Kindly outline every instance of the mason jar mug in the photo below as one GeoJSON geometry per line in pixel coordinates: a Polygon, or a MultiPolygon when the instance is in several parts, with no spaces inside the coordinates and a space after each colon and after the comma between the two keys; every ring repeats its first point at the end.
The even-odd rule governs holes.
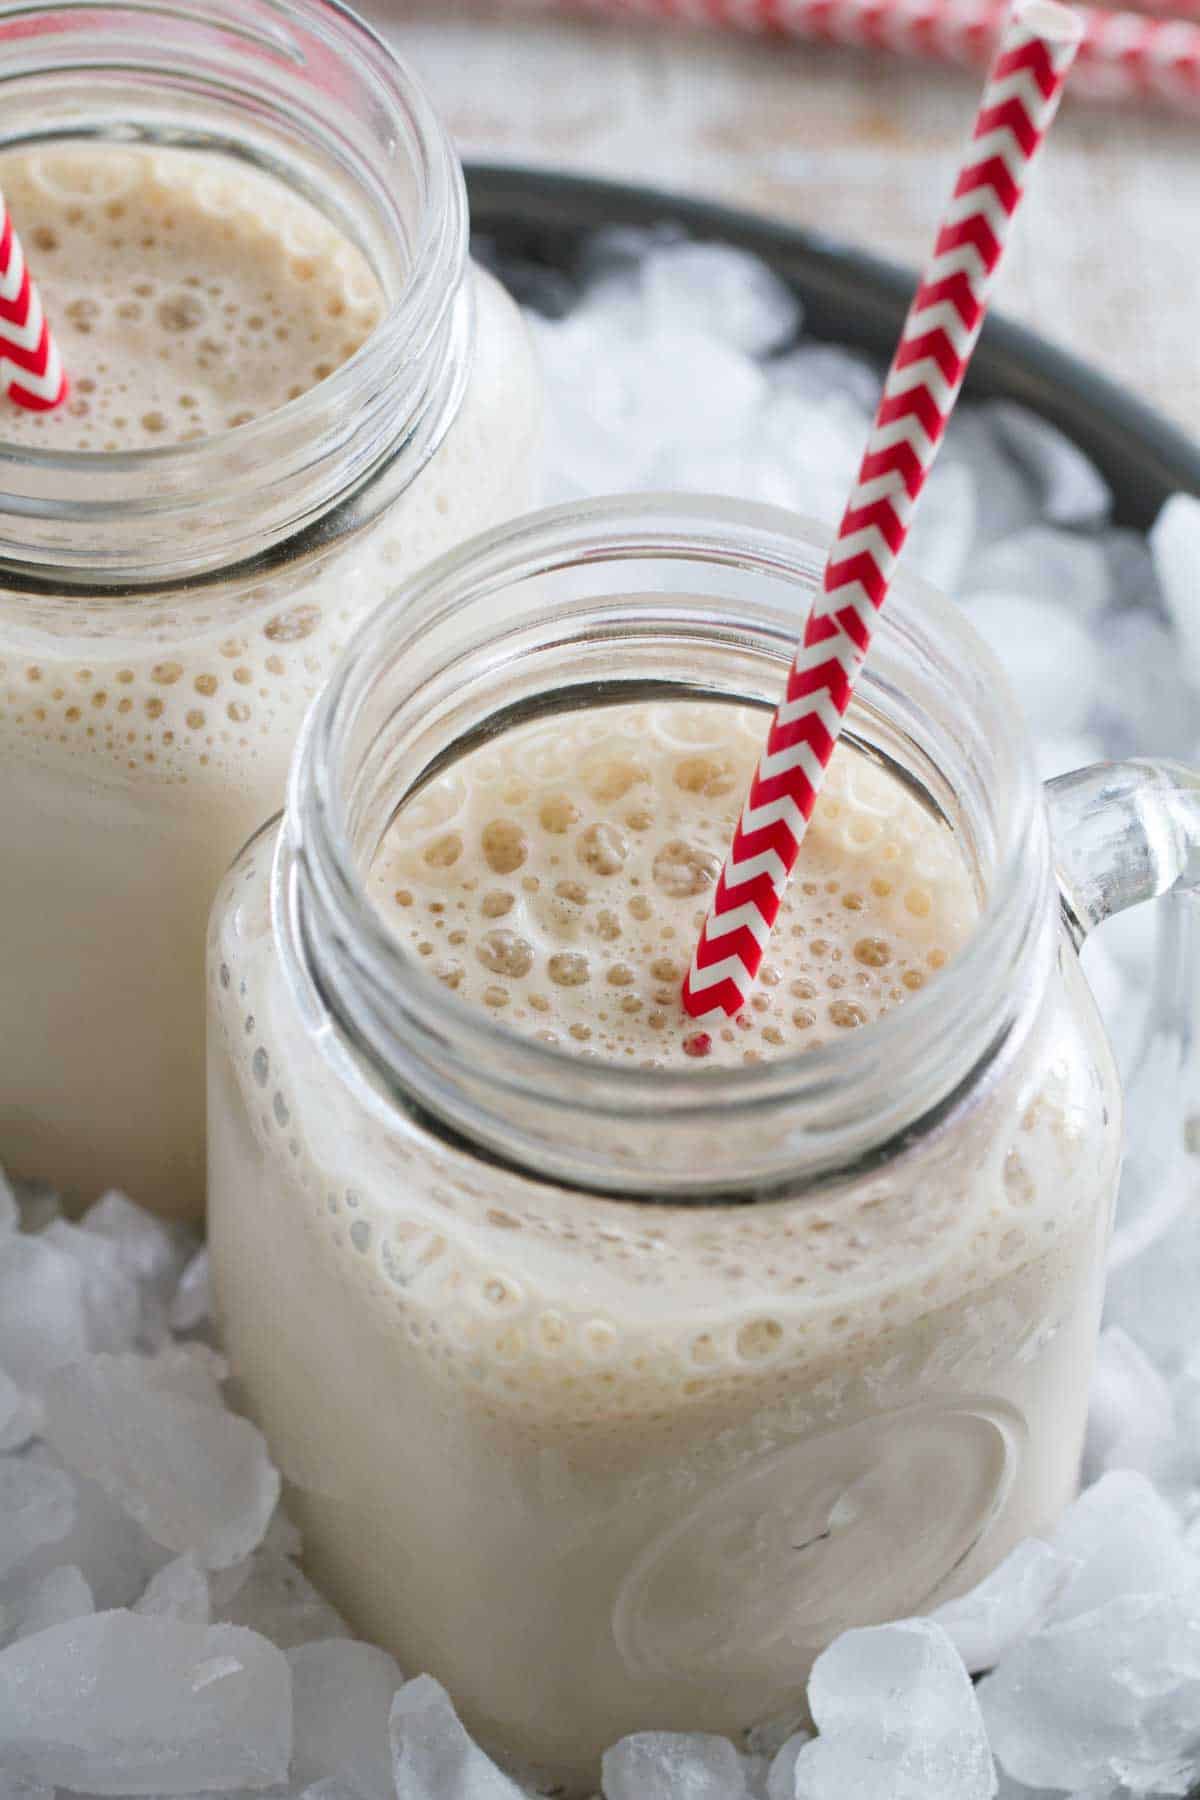
{"type": "Polygon", "coordinates": [[[163,1212],[197,1213],[203,1200],[203,924],[218,880],[239,846],[279,805],[300,717],[356,619],[424,560],[530,503],[539,396],[522,322],[506,295],[468,260],[466,199],[459,162],[418,85],[367,27],[329,0],[203,0],[97,7],[80,0],[38,6],[0,5],[0,183],[20,228],[72,383],[66,408],[37,416],[0,401],[0,1061],[0,1165],[86,1196],[111,1183],[163,1212]]]}
{"type": "MultiPolygon", "coordinates": [[[[1200,828],[1195,790],[1182,772],[1148,763],[1086,772],[1043,792],[1003,677],[953,608],[915,580],[898,581],[849,714],[845,751],[865,799],[826,807],[851,859],[880,839],[871,799],[885,781],[958,855],[978,907],[964,944],[870,1028],[715,1071],[653,1065],[505,1024],[513,1006],[466,1003],[457,974],[507,900],[542,906],[534,860],[493,829],[488,880],[465,884],[466,911],[430,905],[428,955],[403,941],[378,904],[374,867],[397,815],[422,819],[426,860],[439,869],[463,855],[501,797],[522,803],[601,886],[621,853],[588,819],[626,788],[586,782],[591,746],[620,731],[630,767],[673,756],[676,782],[717,794],[712,709],[765,725],[823,566],[820,532],[781,512],[713,500],[657,499],[557,508],[491,534],[426,570],[358,632],[307,721],[282,819],[252,840],[220,888],[209,932],[209,1219],[218,1320],[240,1392],[283,1466],[311,1571],[361,1630],[445,1684],[484,1743],[586,1793],[603,1747],[638,1728],[735,1731],[796,1704],[816,1653],[844,1628],[929,1608],[974,1584],[1024,1536],[1049,1529],[1076,1487],[1122,1129],[1118,1078],[1076,952],[1105,913],[1169,888],[1200,828]]],[[[641,889],[595,938],[576,937],[570,967],[605,954],[647,909],[641,889]]],[[[925,859],[925,886],[904,896],[919,913],[942,866],[925,859]]],[[[626,836],[658,829],[640,801],[626,836]]],[[[677,845],[658,869],[694,866],[677,845]]]]}

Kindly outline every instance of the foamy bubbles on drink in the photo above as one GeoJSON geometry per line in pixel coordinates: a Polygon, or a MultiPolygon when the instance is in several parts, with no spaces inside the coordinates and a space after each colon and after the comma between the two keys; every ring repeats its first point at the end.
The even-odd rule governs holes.
{"type": "Polygon", "coordinates": [[[659,1066],[729,1067],[824,1043],[876,1021],[924,985],[960,947],[976,918],[975,893],[950,833],[888,774],[845,746],[835,758],[755,989],[738,1018],[710,1033],[685,1030],[678,991],[766,732],[766,712],[711,703],[667,703],[652,707],[623,706],[520,728],[472,755],[402,808],[373,871],[374,897],[409,950],[450,990],[517,1030],[577,1054],[659,1066]]]}
{"type": "MultiPolygon", "coordinates": [[[[36,271],[73,382],[69,406],[52,414],[28,413],[0,398],[0,439],[41,450],[136,451],[223,432],[280,407],[318,382],[356,350],[380,316],[382,291],[360,252],[286,185],[240,161],[212,152],[93,145],[0,154],[0,180],[36,271]]],[[[86,760],[126,781],[248,784],[266,759],[281,771],[299,717],[319,686],[353,621],[372,594],[441,549],[467,526],[506,511],[486,442],[495,408],[519,397],[525,366],[510,356],[511,374],[498,373],[496,344],[512,343],[508,301],[480,282],[477,358],[484,375],[470,386],[448,444],[368,540],[358,539],[339,560],[165,598],[147,596],[134,633],[113,628],[102,605],[60,606],[52,618],[22,597],[6,608],[0,647],[0,735],[47,769],[86,760]]]]}
{"type": "MultiPolygon", "coordinates": [[[[204,151],[89,145],[0,154],[0,184],[24,242],[73,383],[68,404],[52,413],[33,413],[0,399],[0,439],[41,451],[134,451],[205,438],[276,410],[323,379],[359,347],[380,317],[382,292],[360,252],[284,184],[240,162],[204,151]]],[[[296,718],[319,685],[353,610],[345,593],[309,586],[302,596],[275,582],[244,586],[233,605],[189,601],[186,634],[168,606],[149,606],[133,654],[116,654],[81,605],[75,640],[19,652],[17,632],[0,660],[0,725],[48,762],[85,755],[121,772],[174,781],[230,774],[238,782],[263,752],[275,754],[279,720],[296,718]]]]}
{"type": "Polygon", "coordinates": [[[9,653],[0,657],[0,726],[36,749],[45,763],[87,755],[119,770],[179,781],[210,770],[244,771],[265,750],[277,755],[274,736],[280,717],[296,717],[316,691],[351,617],[351,609],[332,590],[305,601],[291,600],[265,586],[245,592],[240,629],[228,617],[216,631],[197,618],[197,639],[191,643],[175,642],[166,628],[160,651],[114,657],[101,642],[76,641],[77,656],[9,653]]]}
{"type": "Polygon", "coordinates": [[[0,401],[0,439],[46,450],[105,452],[159,448],[238,428],[300,397],[355,353],[380,319],[383,294],[364,256],[310,205],[280,183],[246,165],[202,151],[87,145],[0,154],[0,185],[22,239],[73,386],[66,406],[45,414],[0,401]]]}

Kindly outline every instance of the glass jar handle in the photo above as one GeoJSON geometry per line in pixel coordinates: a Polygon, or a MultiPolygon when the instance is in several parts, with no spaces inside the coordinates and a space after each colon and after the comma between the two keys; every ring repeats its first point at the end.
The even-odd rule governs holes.
{"type": "Polygon", "coordinates": [[[1067,915],[1077,945],[1102,921],[1130,906],[1168,894],[1200,894],[1200,771],[1166,761],[1139,760],[1090,766],[1047,782],[1046,789],[1059,883],[1067,915]]]}
{"type": "Polygon", "coordinates": [[[1125,1172],[1109,1259],[1110,1286],[1139,1279],[1134,1265],[1196,1193],[1200,1169],[1200,772],[1173,762],[1141,759],[1086,767],[1048,782],[1045,789],[1064,913],[1077,946],[1105,919],[1143,901],[1161,898],[1157,959],[1144,1038],[1128,1082],[1129,1129],[1125,1172]]]}

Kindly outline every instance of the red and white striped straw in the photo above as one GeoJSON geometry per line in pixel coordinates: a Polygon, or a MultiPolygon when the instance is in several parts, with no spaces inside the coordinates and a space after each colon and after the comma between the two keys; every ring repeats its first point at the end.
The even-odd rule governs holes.
{"type": "MultiPolygon", "coordinates": [[[[658,20],[682,25],[726,27],[754,34],[774,34],[850,47],[889,51],[907,57],[984,68],[994,53],[1009,19],[1008,0],[525,0],[526,5],[598,16],[658,20]]],[[[1073,7],[1084,28],[1072,91],[1100,101],[1152,100],[1195,114],[1200,105],[1200,0],[1144,0],[1144,11],[1119,11],[1084,5],[1073,7]],[[1168,17],[1146,16],[1155,12],[1172,14],[1168,17]]]]}
{"type": "Polygon", "coordinates": [[[1081,34],[1076,16],[1055,0],[1027,0],[1013,15],[987,82],[970,143],[892,362],[861,466],[788,677],[785,698],[777,709],[683,990],[683,1007],[696,1021],[720,1023],[741,1011],[756,976],[913,516],[966,373],[1028,171],[1054,116],[1081,34]]]}
{"type": "Polygon", "coordinates": [[[67,396],[68,383],[54,338],[44,315],[40,295],[27,266],[22,246],[2,194],[0,194],[0,387],[15,404],[30,410],[48,411],[60,406],[67,396]]]}

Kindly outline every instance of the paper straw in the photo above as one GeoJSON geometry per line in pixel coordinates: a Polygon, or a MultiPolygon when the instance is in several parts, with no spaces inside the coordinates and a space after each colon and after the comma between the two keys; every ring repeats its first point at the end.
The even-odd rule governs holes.
{"type": "Polygon", "coordinates": [[[1082,31],[1074,14],[1055,0],[1027,0],[1013,15],[986,84],[974,131],[892,362],[861,466],[777,709],[682,993],[685,1010],[701,1023],[721,1023],[740,1012],[757,972],[910,525],[977,340],[998,265],[1034,157],[1052,121],[1082,31]]]}
{"type": "Polygon", "coordinates": [[[48,411],[60,406],[67,396],[68,383],[55,342],[45,318],[38,289],[28,269],[21,244],[2,194],[0,194],[0,387],[15,404],[30,410],[48,411]]]}
{"type": "MultiPolygon", "coordinates": [[[[1010,18],[1007,0],[525,0],[541,8],[625,19],[661,20],[683,25],[728,27],[755,34],[775,34],[844,46],[889,51],[903,56],[969,66],[986,67],[1010,18]]],[[[1200,103],[1200,0],[1146,0],[1146,12],[1114,11],[1082,5],[1073,8],[1084,28],[1071,92],[1101,101],[1153,100],[1195,114],[1200,103]]]]}

